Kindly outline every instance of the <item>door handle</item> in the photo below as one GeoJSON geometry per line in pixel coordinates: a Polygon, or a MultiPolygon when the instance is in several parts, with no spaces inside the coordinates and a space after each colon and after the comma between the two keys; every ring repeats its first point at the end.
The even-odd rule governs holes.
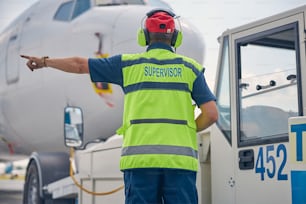
{"type": "Polygon", "coordinates": [[[10,43],[12,41],[15,41],[17,38],[18,37],[16,33],[15,35],[12,35],[9,39],[10,43]]]}
{"type": "Polygon", "coordinates": [[[253,149],[249,149],[247,150],[243,150],[239,151],[239,169],[242,170],[246,170],[253,169],[254,167],[254,153],[253,149]]]}

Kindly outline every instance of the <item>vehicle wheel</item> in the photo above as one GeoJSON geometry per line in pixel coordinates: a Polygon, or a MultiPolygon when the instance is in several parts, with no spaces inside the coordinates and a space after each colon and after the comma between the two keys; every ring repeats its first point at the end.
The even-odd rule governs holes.
{"type": "Polygon", "coordinates": [[[43,200],[41,199],[39,194],[40,190],[39,183],[42,181],[39,181],[39,179],[37,167],[36,163],[33,161],[31,162],[26,174],[26,178],[24,186],[23,199],[23,204],[43,204],[43,200]]]}

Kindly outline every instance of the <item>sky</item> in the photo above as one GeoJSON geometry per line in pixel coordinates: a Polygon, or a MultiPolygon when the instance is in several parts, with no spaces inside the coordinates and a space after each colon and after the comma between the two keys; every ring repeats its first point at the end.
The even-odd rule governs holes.
{"type": "Polygon", "coordinates": [[[217,39],[225,30],[233,28],[279,13],[299,6],[306,5],[306,0],[165,0],[171,5],[178,15],[184,16],[186,18],[192,23],[196,25],[204,39],[205,49],[204,62],[206,79],[211,88],[214,86],[218,57],[219,44],[217,39]]]}
{"type": "MultiPolygon", "coordinates": [[[[227,29],[233,28],[244,24],[270,16],[274,14],[306,4],[305,0],[164,0],[171,5],[177,15],[183,16],[198,28],[198,30],[203,37],[205,45],[205,52],[203,65],[206,67],[205,76],[210,87],[213,88],[215,82],[215,78],[218,56],[219,45],[216,38],[219,36],[227,29]]],[[[31,5],[38,0],[0,0],[0,32],[19,14],[31,5]]]]}

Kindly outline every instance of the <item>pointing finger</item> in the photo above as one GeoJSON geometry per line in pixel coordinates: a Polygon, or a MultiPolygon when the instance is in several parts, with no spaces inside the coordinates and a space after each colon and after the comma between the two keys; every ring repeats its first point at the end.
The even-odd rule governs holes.
{"type": "Polygon", "coordinates": [[[30,59],[30,56],[24,55],[20,55],[20,57],[28,59],[30,59]]]}

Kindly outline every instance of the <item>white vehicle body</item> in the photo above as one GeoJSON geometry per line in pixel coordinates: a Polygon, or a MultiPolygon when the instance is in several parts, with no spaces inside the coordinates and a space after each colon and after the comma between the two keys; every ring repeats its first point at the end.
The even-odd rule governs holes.
{"type": "MultiPolygon", "coordinates": [[[[215,91],[220,114],[220,120],[208,130],[199,133],[199,151],[200,169],[198,175],[198,190],[200,203],[225,204],[254,204],[263,203],[296,204],[306,203],[306,115],[306,56],[305,51],[306,5],[298,8],[233,29],[225,31],[219,39],[220,43],[220,53],[215,91]]],[[[119,169],[119,162],[122,140],[121,136],[115,136],[102,143],[98,144],[77,153],[76,161],[77,165],[76,176],[79,182],[86,188],[96,192],[109,191],[123,184],[122,174],[119,169]]],[[[68,178],[49,185],[47,189],[56,197],[78,195],[78,203],[124,203],[124,191],[105,196],[94,196],[83,191],[74,186],[71,180],[68,178]],[[62,185],[65,181],[67,185],[62,185]]]]}
{"type": "Polygon", "coordinates": [[[262,203],[277,203],[288,204],[305,203],[305,183],[297,181],[305,180],[305,159],[301,155],[305,154],[305,142],[295,133],[304,134],[306,129],[292,130],[292,126],[298,123],[306,123],[305,113],[306,109],[306,68],[305,45],[306,5],[299,8],[224,32],[220,38],[221,45],[216,89],[215,89],[221,118],[211,132],[211,161],[212,183],[211,187],[213,203],[253,204],[262,203]],[[302,120],[297,122],[296,117],[302,120]]]}

